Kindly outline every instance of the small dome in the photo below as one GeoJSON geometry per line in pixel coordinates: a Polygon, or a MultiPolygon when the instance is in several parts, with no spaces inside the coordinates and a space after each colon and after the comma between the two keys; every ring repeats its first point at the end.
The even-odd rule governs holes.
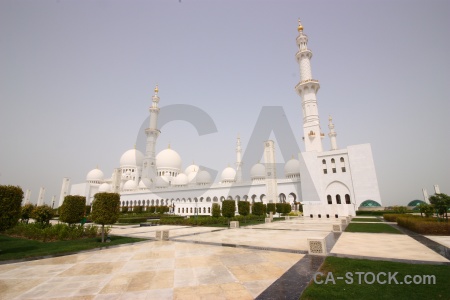
{"type": "Polygon", "coordinates": [[[142,178],[139,183],[139,188],[142,189],[149,189],[151,186],[151,182],[149,178],[142,178]]]}
{"type": "Polygon", "coordinates": [[[265,177],[266,170],[265,169],[265,165],[264,165],[261,163],[257,163],[252,167],[250,171],[251,179],[264,179],[265,177]]]}
{"type": "Polygon", "coordinates": [[[211,183],[211,176],[208,171],[203,170],[199,172],[198,172],[197,176],[197,180],[196,180],[198,184],[207,184],[211,183]]]}
{"type": "Polygon", "coordinates": [[[130,149],[123,154],[120,159],[120,167],[141,167],[143,163],[144,157],[144,155],[139,150],[135,149],[130,149]]]}
{"type": "Polygon", "coordinates": [[[284,172],[286,177],[295,176],[300,176],[300,163],[298,159],[292,158],[285,164],[284,168],[284,172]]]}
{"type": "Polygon", "coordinates": [[[136,189],[137,187],[137,186],[136,182],[132,180],[128,180],[123,186],[123,190],[126,191],[131,191],[136,189]]]}
{"type": "Polygon", "coordinates": [[[182,173],[181,173],[177,175],[174,180],[174,185],[186,185],[188,182],[188,176],[182,173]]]}
{"type": "Polygon", "coordinates": [[[191,172],[190,174],[189,172],[188,178],[188,182],[191,183],[195,183],[196,181],[197,176],[198,172],[191,172]]]}
{"type": "Polygon", "coordinates": [[[104,183],[100,185],[99,188],[98,192],[111,192],[111,185],[107,183],[104,183]]]}
{"type": "Polygon", "coordinates": [[[221,178],[222,182],[234,182],[235,180],[236,174],[236,170],[230,167],[228,167],[224,169],[221,175],[221,178]]]}
{"type": "Polygon", "coordinates": [[[181,158],[177,152],[169,148],[158,153],[156,157],[156,165],[157,169],[175,169],[180,170],[181,168],[182,162],[181,158]]]}
{"type": "Polygon", "coordinates": [[[186,168],[184,173],[187,175],[188,175],[192,172],[198,172],[199,168],[199,167],[200,166],[194,164],[190,165],[190,166],[186,168]]]}
{"type": "Polygon", "coordinates": [[[167,178],[164,176],[159,176],[157,177],[156,178],[156,187],[159,188],[167,187],[169,186],[169,182],[167,178]]]}
{"type": "Polygon", "coordinates": [[[92,170],[87,174],[86,179],[88,181],[103,181],[104,177],[104,173],[99,169],[97,168],[92,170]]]}

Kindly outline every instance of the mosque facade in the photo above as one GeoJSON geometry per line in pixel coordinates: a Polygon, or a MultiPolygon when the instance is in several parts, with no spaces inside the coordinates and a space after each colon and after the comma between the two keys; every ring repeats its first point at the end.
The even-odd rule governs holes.
{"type": "Polygon", "coordinates": [[[324,150],[322,141],[325,137],[320,125],[317,101],[317,93],[320,86],[318,80],[312,78],[311,65],[312,52],[308,47],[308,38],[303,31],[303,27],[299,20],[296,58],[300,68],[300,81],[294,88],[300,97],[303,115],[303,138],[305,150],[284,164],[284,176],[277,176],[275,157],[275,144],[272,140],[265,141],[262,145],[264,153],[264,162],[253,165],[250,170],[250,178],[243,178],[242,169],[243,164],[241,142],[239,136],[236,145],[236,161],[235,168],[229,166],[220,173],[220,182],[215,182],[208,170],[193,164],[182,170],[182,160],[179,154],[170,147],[156,154],[155,150],[158,137],[161,132],[158,128],[159,103],[160,99],[158,87],[155,88],[150,109],[150,122],[146,131],[146,148],[144,153],[136,149],[130,149],[121,156],[119,167],[115,169],[110,178],[105,178],[104,173],[98,168],[91,170],[83,183],[71,184],[70,179],[64,177],[60,197],[60,206],[66,195],[84,195],[91,204],[97,192],[116,192],[121,194],[121,206],[131,208],[137,206],[170,206],[170,212],[179,215],[211,215],[212,203],[221,204],[223,200],[228,200],[270,203],[290,203],[295,211],[301,203],[305,216],[327,218],[352,215],[363,202],[370,200],[381,205],[381,201],[373,158],[370,144],[355,145],[339,148],[337,144],[337,134],[330,116],[328,125],[331,150],[324,150]]]}

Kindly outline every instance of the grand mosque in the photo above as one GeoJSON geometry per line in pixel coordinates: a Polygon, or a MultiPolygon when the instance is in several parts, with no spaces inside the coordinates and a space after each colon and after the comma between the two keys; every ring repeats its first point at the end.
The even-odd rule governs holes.
{"type": "Polygon", "coordinates": [[[300,82],[294,87],[300,97],[303,115],[303,138],[305,151],[285,163],[283,176],[277,176],[275,157],[275,143],[270,139],[261,144],[264,154],[264,162],[253,165],[250,170],[250,178],[244,178],[242,171],[243,167],[241,141],[237,139],[235,168],[229,166],[222,171],[218,183],[206,168],[193,164],[182,170],[182,158],[174,149],[168,148],[156,154],[155,149],[158,137],[161,132],[158,128],[159,104],[160,100],[158,86],[156,86],[149,111],[151,120],[145,131],[146,139],[145,154],[135,148],[127,151],[120,158],[119,167],[114,170],[111,178],[106,178],[101,170],[97,168],[88,172],[85,182],[72,185],[69,178],[64,177],[59,202],[60,206],[66,195],[79,195],[86,196],[88,204],[92,202],[97,192],[116,192],[121,194],[121,206],[125,207],[166,205],[170,207],[171,212],[178,215],[211,215],[211,208],[213,203],[221,204],[224,199],[240,201],[271,203],[290,203],[294,209],[301,203],[305,216],[317,218],[334,218],[340,216],[354,215],[357,208],[367,201],[381,205],[378,183],[370,144],[351,145],[341,149],[337,144],[337,134],[330,116],[328,126],[331,149],[324,151],[322,142],[326,135],[321,130],[316,96],[320,86],[318,80],[312,78],[311,65],[312,52],[308,47],[308,37],[304,34],[302,25],[299,20],[296,59],[300,68],[300,82]]]}

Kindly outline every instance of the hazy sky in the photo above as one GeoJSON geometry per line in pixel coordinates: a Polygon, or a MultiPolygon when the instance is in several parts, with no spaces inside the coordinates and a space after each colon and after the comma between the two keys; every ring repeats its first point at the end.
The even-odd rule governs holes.
{"type": "MultiPolygon", "coordinates": [[[[46,203],[50,203],[52,195],[59,196],[63,176],[71,178],[72,183],[83,182],[87,173],[98,165],[107,178],[119,164],[120,156],[135,144],[144,145],[145,136],[137,137],[139,129],[147,117],[155,84],[159,84],[160,106],[187,104],[201,109],[214,120],[218,132],[199,136],[192,125],[184,121],[170,122],[161,128],[157,152],[169,145],[181,155],[184,169],[194,161],[219,172],[229,164],[234,164],[236,135],[240,134],[244,150],[263,106],[281,106],[302,151],[301,100],[293,88],[300,80],[296,54],[297,19],[301,18],[313,54],[312,74],[322,84],[317,96],[323,132],[328,133],[327,118],[331,113],[338,135],[338,147],[371,142],[383,205],[405,204],[414,199],[422,199],[422,186],[433,194],[433,184],[439,184],[442,192],[450,194],[450,137],[449,130],[450,96],[450,1],[177,1],[13,1],[1,0],[0,5],[0,184],[13,184],[32,191],[31,200],[36,203],[40,186],[46,187],[46,203]]],[[[256,157],[244,164],[252,165],[261,158],[256,157]]],[[[284,159],[278,151],[276,160],[282,163],[284,159]]],[[[328,137],[323,143],[329,149],[328,137]]]]}

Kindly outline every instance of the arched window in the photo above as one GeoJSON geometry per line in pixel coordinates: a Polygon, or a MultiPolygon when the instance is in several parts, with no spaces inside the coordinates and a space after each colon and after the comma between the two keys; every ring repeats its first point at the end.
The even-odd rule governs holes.
{"type": "Polygon", "coordinates": [[[349,194],[346,194],[345,196],[345,200],[346,204],[351,204],[350,198],[349,194]]]}
{"type": "Polygon", "coordinates": [[[337,204],[341,204],[341,199],[340,195],[336,195],[336,202],[337,204]]]}
{"type": "Polygon", "coordinates": [[[322,160],[323,168],[323,173],[326,174],[327,174],[327,167],[326,160],[324,159],[322,160]]]}
{"type": "Polygon", "coordinates": [[[331,195],[327,195],[327,198],[328,204],[332,204],[332,199],[331,195]]]}
{"type": "Polygon", "coordinates": [[[340,160],[341,164],[341,168],[342,172],[346,172],[345,161],[343,157],[341,157],[340,160]]]}
{"type": "Polygon", "coordinates": [[[182,208],[182,213],[184,213],[184,208],[182,208]]]}
{"type": "Polygon", "coordinates": [[[211,209],[212,208],[208,207],[208,213],[211,213],[211,209]]]}
{"type": "Polygon", "coordinates": [[[335,160],[333,157],[331,160],[332,172],[335,173],[336,173],[336,167],[335,160]]]}

